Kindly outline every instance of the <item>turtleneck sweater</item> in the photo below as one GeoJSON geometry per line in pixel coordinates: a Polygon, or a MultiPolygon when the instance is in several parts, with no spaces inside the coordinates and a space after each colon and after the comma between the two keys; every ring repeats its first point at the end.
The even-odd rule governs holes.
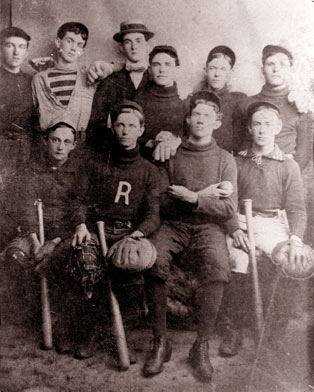
{"type": "Polygon", "coordinates": [[[102,220],[110,226],[114,221],[132,221],[132,230],[139,230],[147,236],[157,229],[159,222],[159,174],[157,168],[142,157],[139,152],[139,146],[130,150],[126,150],[115,143],[105,154],[101,154],[97,157],[92,178],[89,202],[93,207],[90,219],[94,223],[98,220],[102,220]]]}
{"type": "Polygon", "coordinates": [[[203,88],[215,93],[219,97],[221,106],[221,110],[222,116],[221,125],[218,129],[213,132],[214,137],[218,146],[230,152],[237,151],[238,147],[238,143],[234,129],[238,128],[241,121],[240,112],[241,106],[247,97],[244,93],[240,92],[236,92],[230,91],[226,84],[222,89],[218,90],[214,90],[209,86],[207,85],[203,88]]]}
{"type": "MultiPolygon", "coordinates": [[[[273,88],[265,83],[260,93],[247,99],[242,108],[243,118],[243,126],[245,127],[242,132],[242,140],[250,140],[247,129],[246,107],[253,102],[260,101],[267,101],[273,103],[279,108],[282,121],[282,131],[275,137],[275,142],[285,154],[291,154],[298,163],[302,171],[313,159],[313,152],[312,119],[310,113],[298,113],[295,103],[288,101],[289,89],[285,87],[278,89],[273,88]]],[[[245,144],[241,145],[245,148],[245,144]]]]}
{"type": "Polygon", "coordinates": [[[22,72],[12,73],[0,66],[0,125],[1,135],[7,135],[30,134],[34,125],[34,110],[32,98],[31,81],[31,76],[22,72]]]}
{"type": "Polygon", "coordinates": [[[216,142],[213,138],[210,143],[199,146],[191,143],[184,138],[174,157],[170,159],[167,170],[169,182],[163,181],[162,190],[162,216],[167,220],[179,220],[179,221],[193,224],[220,223],[229,218],[234,214],[237,208],[237,182],[236,165],[234,159],[231,154],[217,146],[216,142]],[[197,206],[168,197],[167,189],[169,184],[181,185],[194,192],[201,190],[213,184],[216,184],[223,181],[229,181],[233,184],[234,192],[230,197],[221,199],[212,197],[199,196],[197,206]]]}
{"type": "Polygon", "coordinates": [[[139,141],[141,145],[145,145],[148,140],[154,140],[157,134],[162,131],[167,131],[172,133],[176,136],[182,137],[183,133],[183,126],[185,117],[187,110],[187,104],[179,98],[176,82],[171,87],[165,87],[159,86],[152,81],[147,85],[145,89],[139,92],[136,97],[136,101],[142,106],[145,116],[145,130],[143,135],[139,141]]]}

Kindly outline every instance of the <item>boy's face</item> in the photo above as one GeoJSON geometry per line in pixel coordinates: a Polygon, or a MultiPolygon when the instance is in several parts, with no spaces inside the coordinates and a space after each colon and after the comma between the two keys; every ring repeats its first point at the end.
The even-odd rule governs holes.
{"type": "Polygon", "coordinates": [[[28,50],[28,42],[24,38],[12,36],[4,39],[1,46],[1,57],[4,67],[8,70],[12,72],[19,72],[20,68],[24,61],[27,56],[28,50]]]}
{"type": "Polygon", "coordinates": [[[257,110],[252,116],[251,121],[249,127],[249,131],[253,138],[253,143],[255,146],[262,147],[272,146],[275,140],[275,136],[281,131],[282,123],[277,114],[273,110],[265,109],[257,110]]]}
{"type": "Polygon", "coordinates": [[[225,86],[228,81],[231,74],[232,70],[230,63],[223,57],[217,57],[212,60],[208,63],[206,68],[207,80],[209,86],[214,90],[220,90],[225,86]]]}
{"type": "Polygon", "coordinates": [[[189,126],[189,140],[192,142],[201,143],[203,142],[204,144],[210,141],[213,131],[218,128],[222,124],[218,118],[218,114],[215,109],[211,104],[203,103],[199,103],[194,108],[191,113],[191,115],[187,117],[187,122],[189,126]]]}
{"type": "Polygon", "coordinates": [[[123,51],[128,60],[132,62],[139,62],[146,59],[147,58],[148,48],[148,44],[143,33],[129,33],[124,35],[122,45],[123,51]]]}
{"type": "Polygon", "coordinates": [[[139,118],[132,112],[127,112],[125,113],[120,113],[114,123],[114,131],[116,138],[118,142],[125,150],[129,150],[135,148],[137,144],[137,139],[142,135],[145,127],[141,126],[139,118]]]}
{"type": "Polygon", "coordinates": [[[160,86],[165,87],[169,87],[174,84],[177,67],[175,63],[175,59],[168,54],[160,52],[162,53],[158,53],[152,58],[150,66],[152,77],[155,83],[160,86]]]}
{"type": "Polygon", "coordinates": [[[70,153],[76,146],[76,141],[74,140],[74,136],[73,132],[71,128],[63,127],[59,127],[53,131],[49,134],[47,142],[48,154],[51,161],[55,163],[59,166],[66,162],[68,158],[70,153]]]}
{"type": "Polygon", "coordinates": [[[76,34],[73,32],[66,32],[65,36],[62,39],[58,38],[56,40],[56,45],[59,51],[59,55],[62,60],[67,63],[75,63],[78,59],[83,53],[85,42],[80,34],[76,34]]]}
{"type": "Polygon", "coordinates": [[[291,65],[288,56],[283,53],[277,53],[267,58],[262,68],[263,73],[267,84],[273,87],[283,86],[287,83],[291,69],[291,65]]]}

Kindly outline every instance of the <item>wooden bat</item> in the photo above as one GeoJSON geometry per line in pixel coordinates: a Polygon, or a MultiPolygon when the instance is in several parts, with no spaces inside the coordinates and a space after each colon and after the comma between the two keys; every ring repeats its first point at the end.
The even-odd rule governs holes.
{"type": "MultiPolygon", "coordinates": [[[[42,321],[43,347],[47,350],[52,349],[53,346],[52,341],[52,326],[51,319],[50,306],[48,286],[47,280],[45,275],[41,275],[41,301],[42,321]]],[[[39,224],[39,240],[41,245],[43,246],[45,242],[44,230],[43,211],[42,202],[39,198],[34,204],[37,205],[37,209],[39,224]]]]}
{"type": "MultiPolygon", "coordinates": [[[[121,314],[119,304],[115,295],[112,290],[111,286],[111,282],[109,280],[108,284],[109,288],[109,292],[110,306],[112,318],[113,330],[116,340],[117,347],[119,359],[119,366],[120,370],[126,370],[129,368],[130,364],[129,356],[126,338],[121,314]]],[[[104,225],[104,221],[98,221],[97,224],[102,254],[105,260],[108,249],[105,238],[104,225]]]]}
{"type": "Polygon", "coordinates": [[[258,340],[262,339],[264,322],[263,311],[263,307],[262,300],[259,283],[258,275],[257,262],[255,252],[255,246],[253,226],[252,219],[252,199],[244,199],[245,218],[246,216],[247,230],[248,238],[250,243],[249,256],[249,260],[251,264],[252,270],[253,289],[256,321],[256,327],[258,336],[258,340]]]}

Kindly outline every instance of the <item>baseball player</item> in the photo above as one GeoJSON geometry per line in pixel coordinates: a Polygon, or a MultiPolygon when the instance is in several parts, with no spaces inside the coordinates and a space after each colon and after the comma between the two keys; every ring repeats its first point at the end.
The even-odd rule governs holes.
{"type": "Polygon", "coordinates": [[[166,283],[173,255],[187,250],[191,251],[190,267],[198,279],[197,296],[198,300],[197,319],[197,337],[189,354],[190,363],[201,380],[210,381],[213,374],[213,368],[209,360],[208,341],[213,331],[222,296],[224,284],[229,281],[230,273],[228,255],[223,226],[223,222],[232,216],[236,210],[237,201],[236,182],[236,165],[231,154],[217,146],[212,136],[213,131],[220,127],[220,100],[213,92],[201,91],[192,95],[187,122],[190,134],[183,141],[177,152],[164,169],[161,215],[163,219],[160,228],[152,235],[152,240],[157,250],[157,259],[150,272],[150,278],[147,285],[151,304],[153,335],[153,347],[145,363],[143,371],[145,377],[154,376],[162,371],[164,362],[169,361],[171,356],[171,346],[166,336],[166,283]],[[229,181],[233,186],[233,193],[218,188],[221,181],[229,181]]]}
{"type": "MultiPolygon", "coordinates": [[[[246,232],[246,226],[242,200],[247,199],[252,199],[253,209],[253,225],[255,242],[257,250],[269,258],[276,245],[283,241],[289,240],[289,245],[287,257],[289,263],[296,267],[302,262],[304,246],[302,240],[306,224],[306,215],[303,192],[302,180],[298,164],[291,158],[286,156],[279,148],[275,141],[282,129],[282,122],[280,109],[272,103],[263,101],[255,101],[247,108],[248,127],[252,140],[250,147],[242,151],[237,155],[239,212],[227,225],[230,236],[227,241],[233,266],[233,276],[226,293],[227,303],[233,324],[227,329],[225,338],[220,347],[220,354],[224,356],[232,356],[237,354],[242,338],[243,315],[241,310],[246,308],[243,302],[247,297],[245,290],[248,280],[248,252],[250,246],[246,232]]],[[[293,300],[296,295],[296,285],[294,280],[281,277],[275,299],[275,310],[276,314],[271,327],[272,341],[276,342],[279,337],[283,336],[293,307],[293,300]]],[[[269,295],[273,283],[277,275],[276,266],[269,260],[262,259],[258,264],[262,291],[269,295]]],[[[269,297],[264,300],[266,307],[269,297]]]]}
{"type": "MultiPolygon", "coordinates": [[[[120,243],[109,250],[108,258],[112,257],[114,265],[110,264],[110,276],[113,288],[120,292],[122,315],[125,307],[131,316],[136,316],[136,303],[131,302],[139,302],[135,292],[143,282],[143,277],[141,273],[129,272],[127,264],[129,259],[123,256],[127,253],[126,249],[136,241],[140,245],[139,239],[148,237],[156,230],[159,224],[159,176],[158,169],[140,155],[137,141],[144,131],[144,115],[141,106],[134,102],[125,100],[118,104],[112,114],[113,133],[115,140],[110,149],[100,155],[96,160],[88,203],[93,206],[88,218],[88,225],[94,232],[96,221],[105,221],[105,233],[108,247],[120,243]],[[127,296],[121,293],[121,284],[128,284],[127,296]],[[125,237],[126,241],[122,241],[125,237]]],[[[76,235],[75,241],[79,244],[83,242],[88,232],[85,225],[82,225],[82,231],[76,235]]],[[[143,266],[138,266],[137,270],[146,269],[148,260],[142,260],[143,266]]],[[[129,347],[131,362],[135,362],[134,353],[131,346],[129,347]]]]}

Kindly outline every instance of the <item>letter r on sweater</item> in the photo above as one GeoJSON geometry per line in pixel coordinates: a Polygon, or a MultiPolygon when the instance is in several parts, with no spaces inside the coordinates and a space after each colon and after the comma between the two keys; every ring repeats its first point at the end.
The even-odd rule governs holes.
{"type": "Polygon", "coordinates": [[[120,199],[120,197],[124,197],[124,203],[127,205],[129,205],[129,194],[131,191],[131,184],[125,181],[119,181],[118,189],[114,200],[115,203],[119,203],[120,199]]]}

